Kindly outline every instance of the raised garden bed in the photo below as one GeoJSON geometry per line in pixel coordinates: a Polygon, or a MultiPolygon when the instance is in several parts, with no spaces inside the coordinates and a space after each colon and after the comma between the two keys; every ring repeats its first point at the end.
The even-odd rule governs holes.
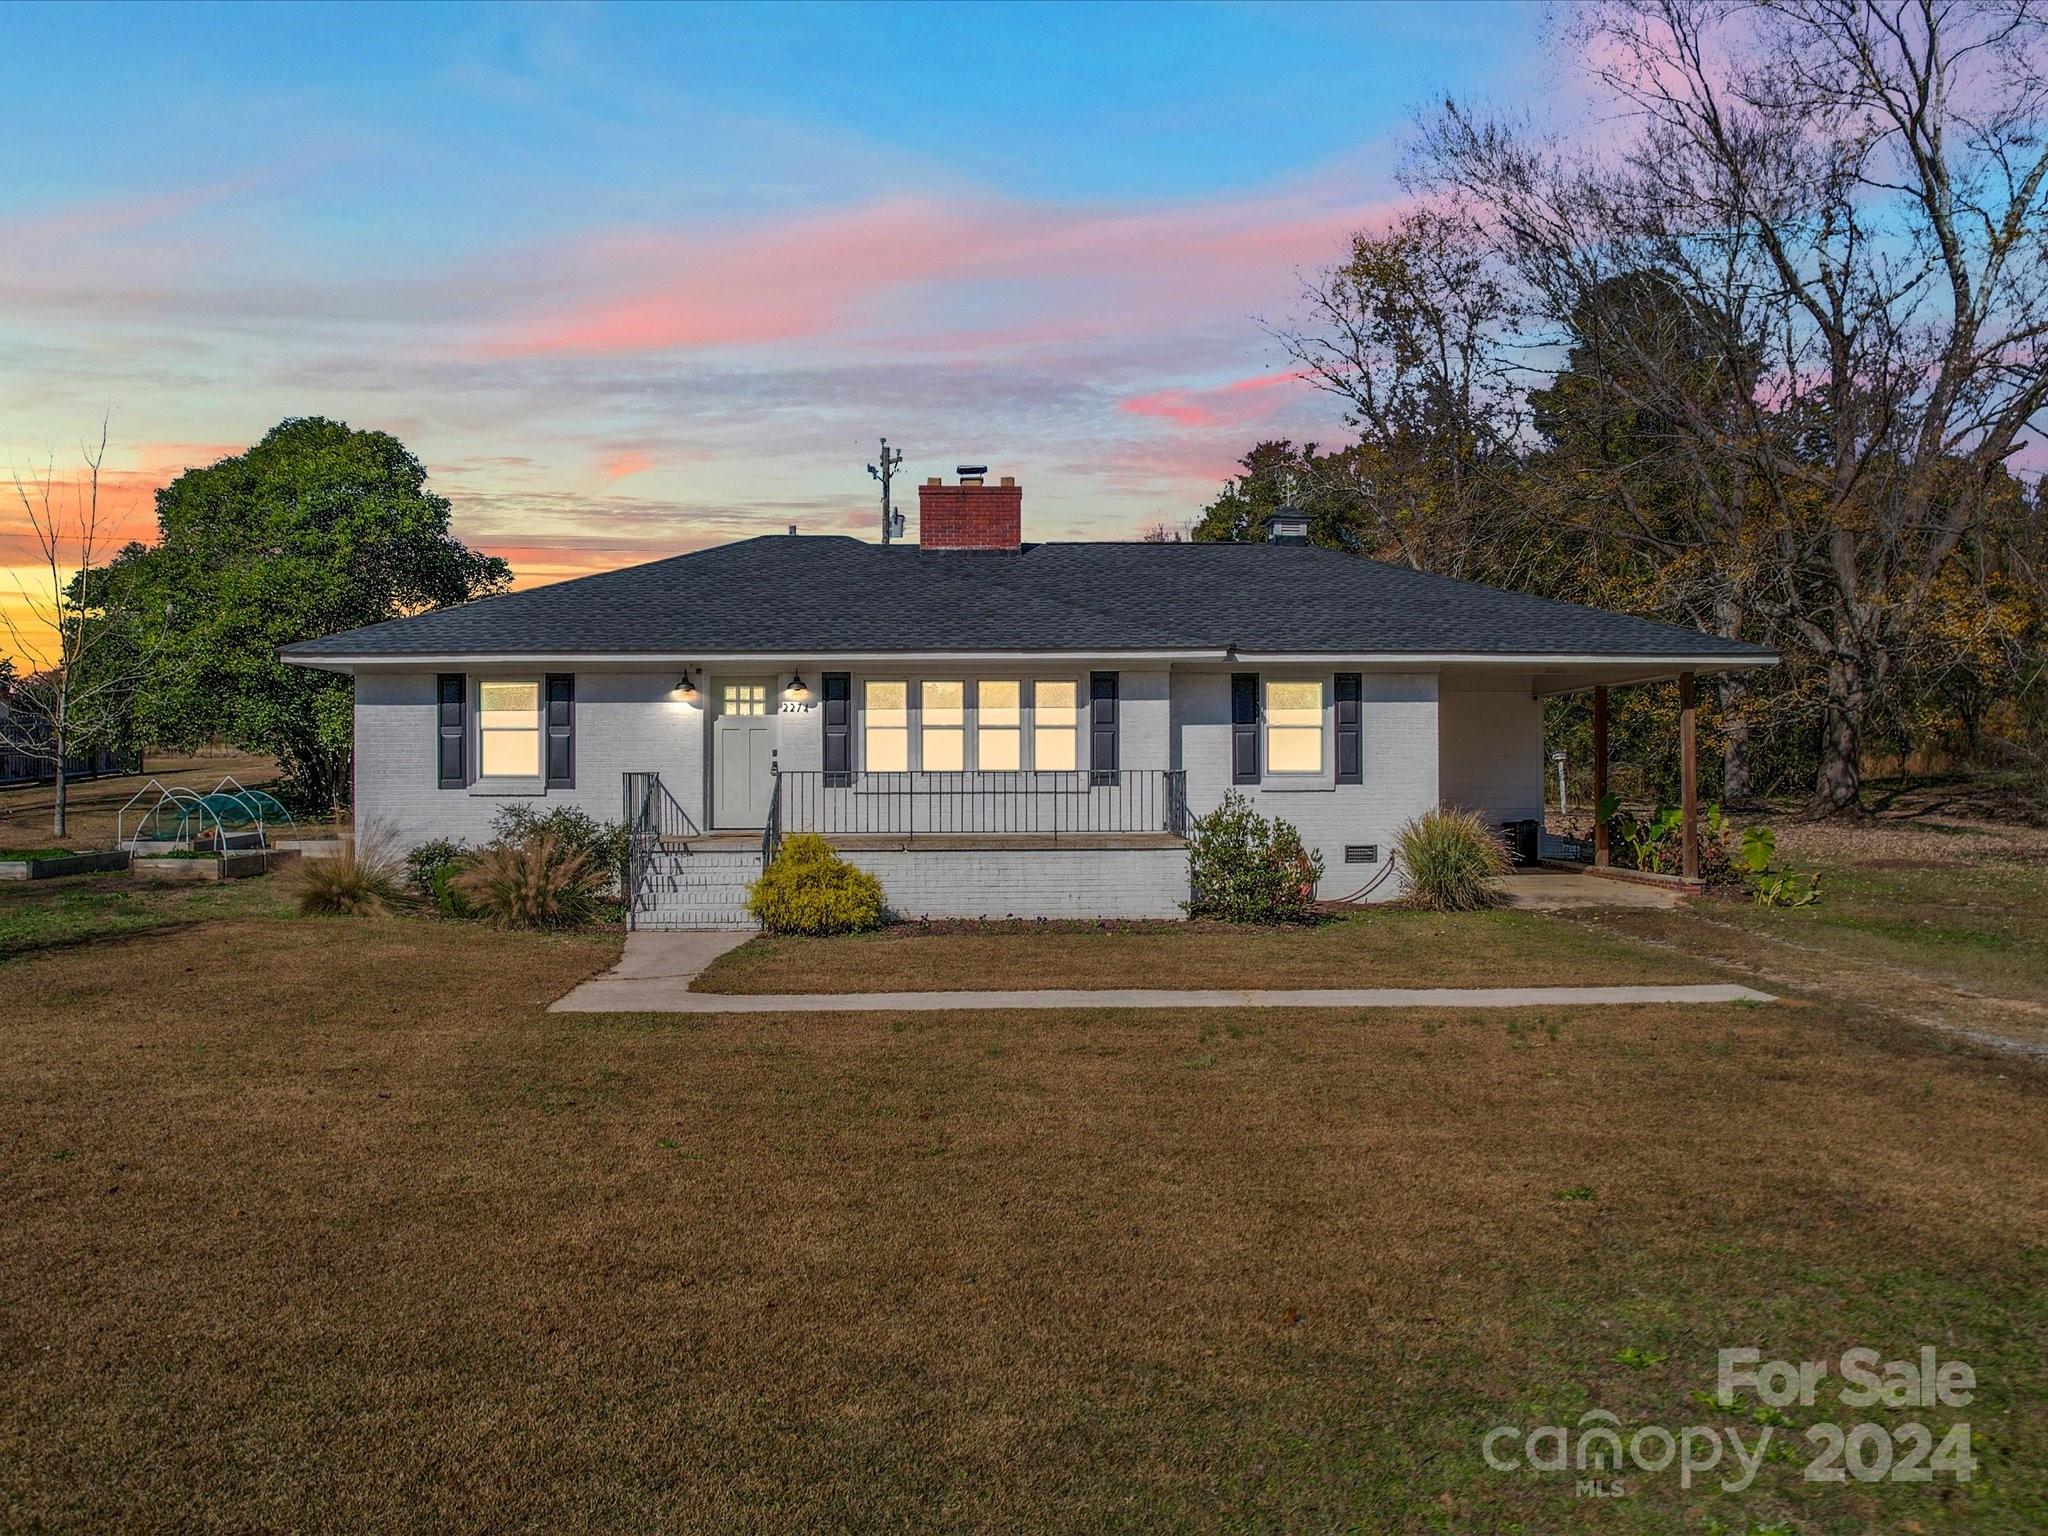
{"type": "Polygon", "coordinates": [[[275,850],[251,849],[231,849],[224,853],[205,851],[170,853],[138,854],[130,864],[131,875],[139,880],[199,882],[245,878],[264,874],[272,864],[297,855],[275,850]]]}
{"type": "Polygon", "coordinates": [[[31,880],[76,875],[123,868],[129,861],[129,855],[121,851],[34,850],[23,855],[0,850],[0,880],[31,880]]]}

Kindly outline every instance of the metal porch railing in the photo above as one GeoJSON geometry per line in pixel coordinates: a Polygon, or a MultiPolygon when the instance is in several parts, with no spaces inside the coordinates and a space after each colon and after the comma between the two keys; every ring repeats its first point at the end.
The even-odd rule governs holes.
{"type": "Polygon", "coordinates": [[[970,771],[950,772],[833,772],[800,769],[776,775],[764,854],[785,834],[803,832],[850,836],[873,835],[905,838],[987,834],[1053,837],[1149,833],[1187,836],[1188,820],[1185,770],[970,771]]]}

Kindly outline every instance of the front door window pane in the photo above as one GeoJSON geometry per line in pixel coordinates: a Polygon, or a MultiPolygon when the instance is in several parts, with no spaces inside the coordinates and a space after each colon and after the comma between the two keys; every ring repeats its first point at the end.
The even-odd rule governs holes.
{"type": "Polygon", "coordinates": [[[1015,680],[983,680],[978,684],[977,767],[984,771],[1015,771],[1022,767],[1022,684],[1015,680]]]}
{"type": "Polygon", "coordinates": [[[1276,773],[1320,773],[1323,766],[1322,744],[1324,710],[1323,685],[1320,681],[1272,680],[1266,683],[1266,709],[1269,771],[1276,773]]]}
{"type": "Polygon", "coordinates": [[[921,767],[927,771],[952,771],[965,768],[965,683],[957,680],[925,680],[921,686],[921,767]]]}
{"type": "Polygon", "coordinates": [[[871,772],[904,772],[909,768],[909,728],[908,683],[900,681],[866,681],[863,694],[864,766],[871,772]]]}
{"type": "Polygon", "coordinates": [[[768,713],[767,684],[758,682],[749,683],[729,682],[721,685],[721,712],[726,715],[760,716],[768,713]]]}
{"type": "Polygon", "coordinates": [[[1051,771],[1070,771],[1076,768],[1078,760],[1078,684],[1070,680],[1039,680],[1033,684],[1033,748],[1035,769],[1051,771]]]}

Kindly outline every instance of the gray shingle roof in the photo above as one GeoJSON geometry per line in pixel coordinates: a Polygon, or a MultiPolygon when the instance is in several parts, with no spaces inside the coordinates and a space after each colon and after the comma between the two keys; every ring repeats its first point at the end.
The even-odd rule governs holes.
{"type": "Polygon", "coordinates": [[[289,645],[287,658],[495,655],[849,654],[951,650],[1090,652],[1235,648],[1248,653],[1674,656],[1769,660],[1772,652],[1683,628],[1437,576],[1310,546],[1231,544],[1043,543],[1012,552],[932,551],[831,536],[766,536],[289,645]]]}

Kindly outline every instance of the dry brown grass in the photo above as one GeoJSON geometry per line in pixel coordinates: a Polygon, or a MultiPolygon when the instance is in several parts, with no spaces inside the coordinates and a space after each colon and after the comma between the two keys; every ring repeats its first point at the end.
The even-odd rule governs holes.
{"type": "Polygon", "coordinates": [[[1290,988],[1684,982],[1719,978],[1719,974],[1685,956],[1523,911],[1441,914],[1382,908],[1311,926],[1264,928],[1203,921],[1171,923],[912,923],[867,934],[815,939],[763,936],[719,958],[695,984],[695,990],[731,993],[903,991],[1063,987],[1290,988]]]}
{"type": "Polygon", "coordinates": [[[1457,1014],[1232,1013],[695,1018],[670,1024],[543,1014],[544,1001],[610,962],[616,942],[429,923],[237,919],[191,933],[40,955],[0,968],[13,1007],[0,1031],[0,1511],[18,1528],[502,1530],[1686,1529],[1790,1517],[1803,1529],[2036,1529],[2044,1494],[2048,1101],[2040,1074],[1816,1008],[1457,1014]],[[1775,1463],[1746,1499],[1654,1480],[1612,1505],[1480,1466],[1483,1427],[1602,1405],[1632,1423],[1695,1423],[1721,1344],[1816,1357],[1865,1341],[1905,1354],[1924,1340],[1971,1361],[1990,1390],[1976,1419],[1984,1473],[1964,1488],[1809,1486],[1775,1463]],[[1625,1344],[1669,1356],[1645,1370],[1614,1362],[1625,1344]]]}
{"type": "MultiPolygon", "coordinates": [[[[50,835],[55,793],[50,785],[0,790],[0,848],[67,846],[79,849],[110,848],[114,845],[119,809],[154,777],[169,785],[209,792],[225,776],[233,776],[247,787],[259,787],[277,778],[276,764],[270,756],[232,752],[211,752],[194,756],[148,755],[143,774],[74,782],[67,789],[67,835],[59,840],[50,835]]],[[[320,835],[325,823],[308,835],[320,835]]]]}
{"type": "Polygon", "coordinates": [[[1599,930],[1656,941],[1672,953],[1728,965],[1771,989],[1802,991],[1891,1016],[1978,1035],[2002,1037],[2048,1055],[2048,832],[2026,827],[1880,821],[1866,826],[1789,822],[1779,824],[1779,854],[1795,867],[1820,873],[1822,894],[1818,904],[1791,910],[1763,910],[1736,897],[1694,903],[1681,911],[1574,913],[1575,920],[1599,930]]]}

